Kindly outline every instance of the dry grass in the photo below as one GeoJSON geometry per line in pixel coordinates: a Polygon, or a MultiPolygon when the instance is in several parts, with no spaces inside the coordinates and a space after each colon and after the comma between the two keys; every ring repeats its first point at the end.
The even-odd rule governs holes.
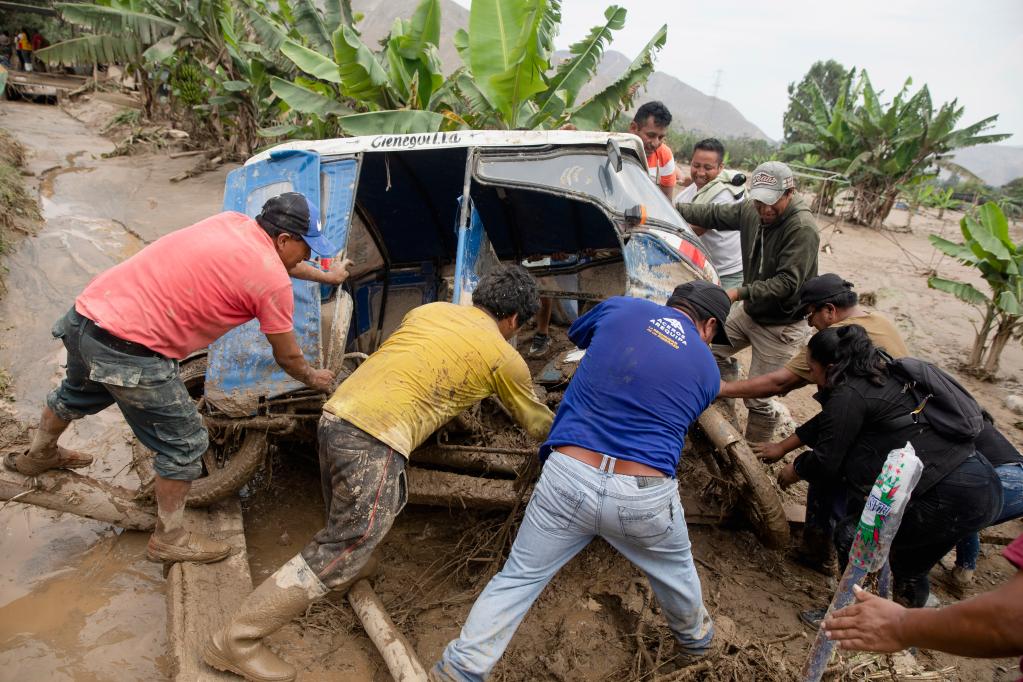
{"type": "Polygon", "coordinates": [[[0,129],[0,253],[5,252],[17,233],[32,234],[36,223],[40,218],[37,204],[34,198],[26,191],[20,168],[24,161],[24,149],[7,131],[0,129]]]}

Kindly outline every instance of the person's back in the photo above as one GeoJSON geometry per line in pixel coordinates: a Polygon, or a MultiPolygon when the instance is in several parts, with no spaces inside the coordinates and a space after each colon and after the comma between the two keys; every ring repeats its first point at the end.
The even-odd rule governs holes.
{"type": "Polygon", "coordinates": [[[570,340],[587,350],[564,396],[542,453],[562,445],[574,445],[622,459],[647,464],[670,477],[674,476],[688,427],[714,399],[721,381],[709,346],[702,342],[692,321],[678,309],[640,299],[617,297],[606,301],[570,328],[570,340]]]}
{"type": "Polygon", "coordinates": [[[97,276],[76,300],[76,310],[120,338],[141,344],[168,357],[180,359],[197,349],[204,347],[233,327],[259,317],[263,334],[275,334],[291,331],[293,306],[292,285],[286,269],[274,251],[273,241],[254,220],[240,213],[224,212],[164,236],[132,257],[97,276]]]}
{"type": "Polygon", "coordinates": [[[524,360],[502,336],[493,318],[479,307],[437,302],[415,308],[406,315],[401,325],[338,389],[325,405],[324,410],[352,423],[407,456],[438,428],[460,412],[495,392],[512,413],[525,417],[524,428],[539,439],[546,435],[550,414],[535,409],[535,396],[526,394],[522,387],[530,385],[529,372],[524,360]]]}

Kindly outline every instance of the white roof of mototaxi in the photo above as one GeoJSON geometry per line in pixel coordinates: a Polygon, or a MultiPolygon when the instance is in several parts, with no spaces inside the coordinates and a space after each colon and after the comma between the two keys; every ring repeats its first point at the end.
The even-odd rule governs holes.
{"type": "Polygon", "coordinates": [[[606,145],[609,139],[615,139],[624,153],[633,151],[636,159],[645,164],[645,153],[640,138],[630,133],[611,133],[600,131],[538,130],[523,131],[501,130],[455,130],[457,131],[410,134],[386,134],[317,140],[296,140],[277,145],[248,159],[246,165],[268,159],[271,153],[286,150],[302,150],[316,152],[321,156],[344,155],[366,152],[404,151],[464,147],[506,147],[581,146],[606,145]]]}

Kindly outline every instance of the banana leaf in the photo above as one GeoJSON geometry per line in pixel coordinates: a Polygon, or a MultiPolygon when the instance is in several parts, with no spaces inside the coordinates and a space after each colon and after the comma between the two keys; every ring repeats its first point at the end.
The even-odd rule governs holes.
{"type": "Polygon", "coordinates": [[[663,25],[654,35],[648,43],[620,77],[606,88],[570,112],[570,119],[578,128],[595,130],[609,127],[618,113],[630,106],[636,88],[645,83],[654,68],[654,54],[664,46],[667,36],[667,25],[663,25]]]}
{"type": "Polygon", "coordinates": [[[437,132],[451,127],[451,120],[439,113],[419,110],[392,110],[355,114],[339,117],[337,122],[347,135],[409,134],[437,132]]]}
{"type": "Polygon", "coordinates": [[[988,304],[990,299],[983,293],[970,284],[952,280],[936,277],[928,277],[928,286],[937,290],[952,294],[960,300],[972,305],[984,305],[988,304]]]}
{"type": "Polygon", "coordinates": [[[348,114],[351,110],[339,102],[300,85],[282,79],[278,77],[271,77],[270,86],[273,93],[283,101],[293,110],[301,113],[312,114],[324,119],[331,114],[338,115],[348,114]]]}

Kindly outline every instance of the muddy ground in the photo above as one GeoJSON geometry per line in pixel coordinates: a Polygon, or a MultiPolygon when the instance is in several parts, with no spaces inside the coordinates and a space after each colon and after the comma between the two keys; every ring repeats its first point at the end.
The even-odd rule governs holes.
{"type": "MultiPolygon", "coordinates": [[[[168,181],[193,163],[157,155],[102,158],[115,144],[96,132],[117,110],[93,105],[76,110],[84,124],[54,106],[0,102],[0,124],[30,148],[28,185],[39,197],[45,223],[38,236],[25,239],[4,262],[9,293],[0,302],[0,364],[13,378],[8,410],[24,422],[35,419],[46,393],[58,379],[60,350],[47,331],[88,279],[159,236],[219,210],[226,168],[175,184],[168,181]]],[[[158,566],[144,561],[144,535],[13,503],[0,508],[0,679],[105,680],[165,679],[167,675],[163,582],[158,566]]],[[[650,664],[669,655],[669,638],[642,576],[602,542],[595,542],[565,567],[532,608],[495,674],[497,680],[650,680],[650,664]]],[[[726,657],[692,679],[794,679],[809,645],[808,633],[797,620],[798,610],[824,604],[831,594],[828,580],[763,547],[740,523],[689,528],[708,607],[735,620],[739,638],[726,657]]],[[[494,569],[494,542],[503,514],[408,508],[384,544],[375,589],[425,662],[432,662],[457,631],[478,592],[494,569]]],[[[823,220],[821,271],[837,271],[874,295],[879,309],[897,321],[914,353],[953,368],[970,344],[969,309],[946,295],[927,289],[923,271],[935,267],[945,276],[970,277],[965,268],[937,257],[925,238],[929,232],[953,233],[954,223],[917,216],[913,234],[880,233],[823,220]]],[[[323,519],[314,452],[290,449],[274,453],[271,470],[246,492],[245,519],[253,580],[258,582],[297,552],[323,519]]],[[[302,668],[302,680],[387,680],[384,665],[343,601],[324,602],[271,638],[274,645],[302,668]]],[[[101,455],[89,472],[133,488],[125,427],[116,411],[74,425],[68,442],[101,455]]],[[[1005,351],[1001,381],[989,384],[963,378],[1017,445],[1023,445],[1023,435],[1002,403],[1007,392],[1021,392],[1023,349],[1016,343],[1005,351]]],[[[949,680],[1011,680],[1014,661],[974,661],[921,653],[919,666],[949,680]]],[[[986,544],[974,593],[1003,581],[1014,569],[986,544]]],[[[815,412],[811,389],[802,389],[783,399],[797,421],[815,412]]],[[[862,679],[885,663],[866,656],[843,660],[848,679],[862,679]]],[[[945,604],[953,600],[940,567],[934,571],[935,593],[945,604]]],[[[906,215],[895,213],[889,222],[903,225],[906,215]]]]}

